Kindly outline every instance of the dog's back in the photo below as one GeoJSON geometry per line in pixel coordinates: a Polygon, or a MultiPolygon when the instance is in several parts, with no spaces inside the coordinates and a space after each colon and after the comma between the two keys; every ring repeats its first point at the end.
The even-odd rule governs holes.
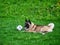
{"type": "Polygon", "coordinates": [[[30,28],[30,30],[28,31],[35,32],[51,32],[53,30],[49,27],[51,26],[40,26],[34,25],[35,27],[30,28]]]}

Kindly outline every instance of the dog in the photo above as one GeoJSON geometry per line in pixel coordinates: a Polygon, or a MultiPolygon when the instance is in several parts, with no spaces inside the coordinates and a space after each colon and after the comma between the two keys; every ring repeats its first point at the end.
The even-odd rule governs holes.
{"type": "Polygon", "coordinates": [[[31,21],[26,19],[25,22],[25,26],[24,27],[27,32],[38,32],[43,34],[43,35],[48,32],[52,32],[54,28],[54,23],[50,23],[47,25],[41,26],[43,25],[36,25],[32,22],[31,21]]]}

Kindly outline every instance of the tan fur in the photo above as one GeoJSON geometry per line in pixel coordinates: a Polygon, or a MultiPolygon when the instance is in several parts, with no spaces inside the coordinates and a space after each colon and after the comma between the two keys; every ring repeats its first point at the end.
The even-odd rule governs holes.
{"type": "Polygon", "coordinates": [[[50,26],[39,26],[35,25],[32,23],[29,28],[28,31],[29,32],[39,32],[44,33],[49,31],[50,29],[51,31],[50,26]]]}

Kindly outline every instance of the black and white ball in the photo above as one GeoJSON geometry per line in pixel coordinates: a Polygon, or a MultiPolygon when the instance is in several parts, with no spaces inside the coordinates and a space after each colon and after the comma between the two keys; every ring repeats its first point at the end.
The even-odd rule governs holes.
{"type": "Polygon", "coordinates": [[[21,30],[23,27],[20,25],[18,25],[17,28],[17,30],[21,30]]]}

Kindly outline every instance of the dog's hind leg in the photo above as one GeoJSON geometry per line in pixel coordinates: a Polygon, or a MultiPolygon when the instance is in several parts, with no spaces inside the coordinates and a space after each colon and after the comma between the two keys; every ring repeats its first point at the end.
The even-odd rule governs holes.
{"type": "Polygon", "coordinates": [[[45,33],[42,33],[42,35],[45,35],[45,33]]]}

